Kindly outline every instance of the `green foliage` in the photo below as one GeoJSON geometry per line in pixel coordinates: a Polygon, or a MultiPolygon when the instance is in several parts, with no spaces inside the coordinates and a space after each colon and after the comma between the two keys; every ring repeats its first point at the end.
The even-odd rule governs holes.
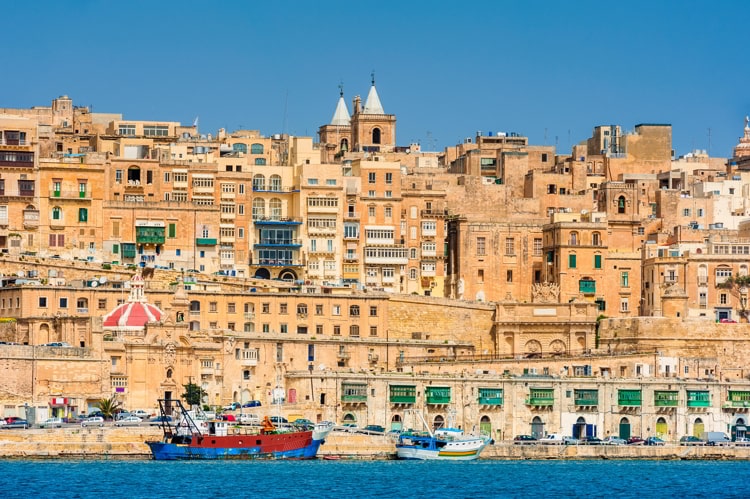
{"type": "Polygon", "coordinates": [[[733,276],[729,277],[722,283],[717,284],[717,288],[723,289],[734,290],[738,290],[743,287],[750,287],[750,275],[745,276],[733,276]]]}
{"type": "Polygon", "coordinates": [[[181,396],[189,406],[200,405],[202,399],[207,393],[198,385],[193,383],[189,383],[183,386],[185,391],[181,396]]]}
{"type": "Polygon", "coordinates": [[[96,404],[98,408],[103,414],[105,419],[112,419],[117,410],[122,406],[118,400],[117,402],[117,397],[114,393],[110,398],[104,398],[99,400],[96,404]]]}

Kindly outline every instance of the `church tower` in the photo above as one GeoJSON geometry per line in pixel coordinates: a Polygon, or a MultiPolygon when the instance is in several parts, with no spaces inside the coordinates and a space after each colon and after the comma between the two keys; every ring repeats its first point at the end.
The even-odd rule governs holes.
{"type": "Polygon", "coordinates": [[[371,86],[363,109],[361,106],[360,96],[355,96],[353,114],[351,119],[352,151],[357,152],[388,152],[393,151],[396,145],[396,119],[395,115],[385,113],[375,86],[375,77],[373,72],[371,82],[371,86]]]}
{"type": "Polygon", "coordinates": [[[322,157],[321,163],[334,163],[339,157],[347,152],[351,149],[351,129],[350,116],[343,95],[343,85],[339,85],[340,95],[335,111],[330,123],[325,125],[320,126],[318,131],[322,157]]]}

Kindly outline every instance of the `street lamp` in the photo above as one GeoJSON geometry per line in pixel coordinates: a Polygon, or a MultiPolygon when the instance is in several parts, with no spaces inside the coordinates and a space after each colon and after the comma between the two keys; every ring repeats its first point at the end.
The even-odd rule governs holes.
{"type": "Polygon", "coordinates": [[[312,363],[309,363],[308,368],[308,369],[310,376],[310,399],[311,403],[314,403],[313,379],[313,373],[314,367],[312,363]]]}

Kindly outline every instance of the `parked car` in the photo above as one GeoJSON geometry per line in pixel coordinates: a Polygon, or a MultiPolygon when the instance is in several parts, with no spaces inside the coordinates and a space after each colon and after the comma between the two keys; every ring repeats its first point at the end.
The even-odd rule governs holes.
{"type": "Polygon", "coordinates": [[[556,434],[552,433],[545,436],[539,439],[539,443],[544,444],[549,444],[562,445],[564,442],[564,436],[560,434],[556,434]]]}
{"type": "Polygon", "coordinates": [[[738,446],[750,446],[750,438],[746,437],[737,437],[735,441],[735,445],[738,446]]]}
{"type": "Polygon", "coordinates": [[[704,432],[702,435],[702,439],[710,446],[714,446],[729,445],[731,442],[730,438],[724,433],[720,432],[713,431],[711,432],[704,432]]]}
{"type": "Polygon", "coordinates": [[[293,425],[298,426],[305,427],[314,426],[314,424],[311,420],[304,418],[298,418],[292,422],[293,425]]]}
{"type": "Polygon", "coordinates": [[[630,445],[641,445],[645,442],[644,441],[641,437],[637,436],[634,436],[627,439],[627,444],[630,445]]]}
{"type": "Polygon", "coordinates": [[[580,441],[579,439],[571,436],[567,436],[563,437],[563,443],[566,445],[577,445],[581,442],[580,441]]]}
{"type": "Polygon", "coordinates": [[[27,420],[21,418],[14,417],[10,418],[6,418],[5,424],[0,427],[0,428],[5,429],[14,429],[18,428],[27,429],[31,426],[27,420]]]}
{"type": "Polygon", "coordinates": [[[364,430],[374,432],[383,433],[385,432],[385,428],[383,426],[377,425],[368,425],[364,427],[364,430]]]}
{"type": "Polygon", "coordinates": [[[285,418],[280,416],[270,416],[269,419],[273,424],[287,424],[288,422],[289,421],[285,418]]]}
{"type": "Polygon", "coordinates": [[[519,435],[515,437],[514,436],[513,443],[519,445],[528,444],[532,444],[537,443],[537,439],[534,437],[530,435],[519,435]]]}
{"type": "Polygon", "coordinates": [[[99,417],[104,418],[104,414],[100,411],[91,411],[86,417],[86,418],[99,417]]]}
{"type": "Polygon", "coordinates": [[[224,412],[225,411],[233,411],[239,409],[241,406],[241,404],[237,402],[235,402],[223,407],[224,412]]]}
{"type": "Polygon", "coordinates": [[[104,425],[104,417],[94,416],[93,417],[89,417],[85,419],[81,422],[81,427],[96,426],[103,427],[104,425]]]}
{"type": "Polygon", "coordinates": [[[259,425],[261,420],[259,416],[256,414],[245,413],[240,415],[239,420],[240,424],[253,425],[259,425]]]}
{"type": "Polygon", "coordinates": [[[247,402],[242,405],[243,408],[258,407],[259,407],[262,405],[260,401],[256,400],[250,400],[252,401],[247,402]]]}
{"type": "Polygon", "coordinates": [[[720,319],[719,323],[733,323],[731,324],[737,323],[737,321],[732,319],[722,318],[724,319],[720,319]]]}
{"type": "Polygon", "coordinates": [[[135,426],[139,425],[142,421],[140,417],[130,415],[118,420],[113,424],[116,426],[135,426]]]}
{"type": "Polygon", "coordinates": [[[42,428],[52,428],[54,427],[61,428],[63,424],[63,420],[62,419],[57,417],[52,417],[54,418],[49,418],[47,419],[39,425],[42,428]]]}
{"type": "Polygon", "coordinates": [[[603,442],[600,438],[591,436],[586,436],[588,437],[582,437],[580,440],[580,444],[585,445],[599,445],[603,444],[603,442]]]}
{"type": "Polygon", "coordinates": [[[649,437],[644,441],[644,445],[651,446],[664,446],[665,444],[664,440],[660,438],[656,437],[649,437]]]}
{"type": "Polygon", "coordinates": [[[684,446],[689,445],[704,445],[705,443],[704,441],[697,437],[693,436],[684,436],[679,439],[679,444],[684,446]]]}
{"type": "Polygon", "coordinates": [[[615,436],[609,436],[604,439],[603,439],[602,443],[606,445],[624,445],[627,443],[626,440],[615,436]]]}
{"type": "Polygon", "coordinates": [[[163,424],[167,424],[172,423],[173,420],[171,416],[158,416],[151,418],[149,421],[149,425],[152,426],[159,426],[163,424]]]}
{"type": "Polygon", "coordinates": [[[237,420],[237,418],[232,414],[223,414],[219,417],[221,421],[236,422],[237,420]]]}
{"type": "Polygon", "coordinates": [[[151,417],[151,413],[141,409],[136,410],[130,412],[131,415],[136,416],[142,419],[143,419],[151,417]]]}

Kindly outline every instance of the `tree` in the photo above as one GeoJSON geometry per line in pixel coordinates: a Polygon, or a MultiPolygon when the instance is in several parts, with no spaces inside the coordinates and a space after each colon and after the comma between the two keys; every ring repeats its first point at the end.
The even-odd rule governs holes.
{"type": "Polygon", "coordinates": [[[748,291],[750,287],[750,275],[745,275],[741,276],[731,276],[722,282],[716,285],[716,288],[728,290],[733,297],[737,300],[739,313],[740,316],[747,319],[748,313],[748,305],[747,301],[748,297],[748,291]]]}
{"type": "Polygon", "coordinates": [[[121,403],[117,399],[117,395],[113,394],[110,398],[106,398],[100,399],[97,403],[97,407],[102,412],[104,419],[112,419],[116,412],[121,407],[121,403]]]}
{"type": "Polygon", "coordinates": [[[186,392],[182,394],[182,397],[189,406],[200,405],[202,398],[208,394],[198,385],[193,383],[189,383],[183,386],[186,392]]]}

